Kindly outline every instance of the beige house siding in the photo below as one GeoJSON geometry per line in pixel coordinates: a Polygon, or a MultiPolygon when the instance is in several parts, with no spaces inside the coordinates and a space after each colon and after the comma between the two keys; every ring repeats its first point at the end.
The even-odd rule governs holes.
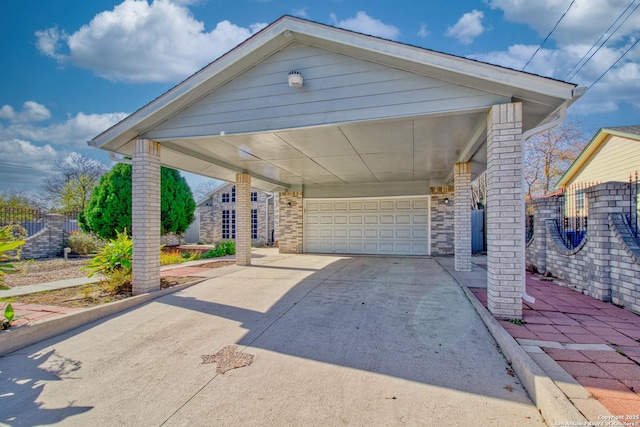
{"type": "Polygon", "coordinates": [[[610,135],[603,143],[576,175],[568,182],[568,186],[577,183],[608,182],[628,182],[630,173],[640,169],[640,141],[629,139],[614,135],[610,135]]]}

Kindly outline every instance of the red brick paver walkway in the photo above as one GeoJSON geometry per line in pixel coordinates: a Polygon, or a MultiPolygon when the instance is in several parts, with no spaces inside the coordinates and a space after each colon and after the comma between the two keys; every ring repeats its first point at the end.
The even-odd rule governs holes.
{"type": "MultiPolygon", "coordinates": [[[[14,327],[25,325],[67,314],[82,309],[80,308],[71,308],[55,306],[31,304],[19,303],[11,303],[13,309],[17,317],[11,322],[11,326],[14,327]]],[[[0,305],[3,309],[5,305],[0,305]]]]}
{"type": "MultiPolygon", "coordinates": [[[[535,345],[541,348],[581,384],[606,408],[614,415],[640,415],[640,316],[629,311],[539,278],[527,273],[527,293],[535,298],[536,303],[523,303],[524,325],[519,325],[503,319],[499,322],[522,345],[535,345]]],[[[470,289],[486,307],[487,289],[470,289]]]]}

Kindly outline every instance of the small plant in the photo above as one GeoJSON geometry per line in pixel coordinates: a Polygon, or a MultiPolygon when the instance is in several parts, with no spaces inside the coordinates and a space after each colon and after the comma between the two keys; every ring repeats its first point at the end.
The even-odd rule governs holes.
{"type": "Polygon", "coordinates": [[[4,330],[9,328],[11,323],[15,316],[15,314],[12,306],[10,303],[5,306],[4,314],[3,312],[4,318],[5,319],[0,322],[0,330],[4,330]]]}
{"type": "Polygon", "coordinates": [[[514,319],[510,319],[509,322],[514,324],[522,326],[523,325],[526,323],[524,320],[516,318],[512,318],[514,319]]]}
{"type": "MultiPolygon", "coordinates": [[[[0,228],[0,286],[3,290],[7,288],[4,285],[4,276],[8,273],[15,272],[13,265],[7,263],[11,258],[8,252],[15,252],[14,258],[19,258],[19,248],[26,242],[20,238],[24,236],[25,232],[22,227],[15,225],[8,225],[0,228]]],[[[15,313],[11,304],[9,302],[5,307],[3,315],[5,319],[0,322],[0,329],[5,329],[9,328],[11,323],[15,316],[15,313]]]]}
{"type": "Polygon", "coordinates": [[[180,263],[185,261],[182,254],[179,250],[175,250],[168,252],[160,252],[160,265],[166,265],[180,263]]]}
{"type": "Polygon", "coordinates": [[[123,233],[117,232],[117,237],[109,241],[89,263],[84,269],[89,271],[88,277],[98,274],[107,278],[102,284],[111,292],[126,291],[127,287],[130,287],[132,266],[133,248],[131,239],[124,229],[123,233]]]}
{"type": "Polygon", "coordinates": [[[92,233],[74,232],[68,237],[66,246],[70,248],[72,253],[78,255],[86,255],[96,253],[105,245],[105,241],[101,239],[96,235],[92,233]]]}

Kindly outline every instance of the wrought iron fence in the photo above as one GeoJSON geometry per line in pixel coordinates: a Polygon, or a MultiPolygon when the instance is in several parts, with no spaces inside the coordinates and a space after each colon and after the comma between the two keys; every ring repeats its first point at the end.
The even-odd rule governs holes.
{"type": "MultiPolygon", "coordinates": [[[[27,237],[32,236],[42,230],[45,226],[45,216],[48,212],[25,208],[18,208],[0,207],[0,226],[4,226],[10,224],[17,224],[21,226],[25,229],[27,237]]],[[[68,233],[76,232],[80,230],[77,219],[78,213],[73,212],[63,214],[63,228],[68,233]]]]}
{"type": "Polygon", "coordinates": [[[527,245],[533,238],[534,234],[534,214],[533,199],[527,199],[525,203],[525,217],[526,237],[526,241],[527,245]]]}
{"type": "Polygon", "coordinates": [[[17,224],[22,226],[26,231],[28,237],[40,231],[44,226],[44,213],[37,210],[24,208],[18,208],[0,207],[0,226],[4,226],[10,224],[17,224]]]}
{"type": "Polygon", "coordinates": [[[560,237],[564,244],[569,249],[573,249],[579,246],[585,237],[587,232],[588,220],[588,205],[587,198],[585,194],[586,184],[579,183],[566,188],[562,192],[556,199],[556,216],[555,221],[560,237]]]}
{"type": "Polygon", "coordinates": [[[630,229],[636,240],[640,243],[640,221],[639,217],[640,209],[640,194],[639,175],[637,170],[636,172],[629,175],[630,199],[629,208],[629,212],[626,216],[630,229]]]}
{"type": "Polygon", "coordinates": [[[66,233],[72,233],[80,231],[80,227],[78,223],[78,218],[79,212],[72,212],[64,214],[63,227],[66,233]]]}

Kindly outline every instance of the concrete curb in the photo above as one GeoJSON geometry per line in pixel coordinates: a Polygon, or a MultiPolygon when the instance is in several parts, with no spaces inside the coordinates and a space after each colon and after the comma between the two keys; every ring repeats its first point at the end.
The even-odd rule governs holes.
{"type": "Polygon", "coordinates": [[[41,341],[64,333],[108,316],[124,311],[165,295],[184,289],[202,282],[208,279],[201,279],[193,282],[127,298],[122,300],[104,304],[64,315],[37,323],[13,328],[0,332],[0,356],[10,353],[41,341]]]}
{"type": "Polygon", "coordinates": [[[498,322],[478,300],[467,287],[461,287],[498,344],[504,355],[511,363],[513,368],[527,391],[549,426],[558,425],[563,425],[568,422],[587,423],[588,421],[556,384],[534,360],[523,350],[517,342],[498,322]]]}

